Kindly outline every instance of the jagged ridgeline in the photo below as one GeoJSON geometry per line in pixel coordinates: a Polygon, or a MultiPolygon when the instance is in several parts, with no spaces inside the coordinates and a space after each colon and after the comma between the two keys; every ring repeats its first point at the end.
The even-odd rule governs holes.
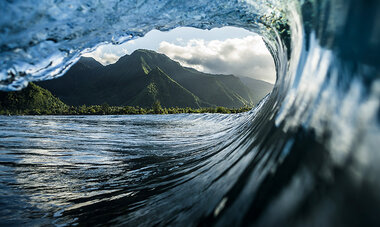
{"type": "Polygon", "coordinates": [[[84,105],[100,105],[106,103],[112,106],[123,106],[127,105],[132,106],[151,107],[154,101],[158,100],[163,107],[189,107],[196,108],[203,107],[222,106],[230,108],[237,108],[247,105],[254,105],[266,94],[270,92],[271,87],[263,94],[252,94],[252,91],[246,87],[238,77],[231,75],[215,75],[200,72],[190,68],[183,67],[177,62],[172,60],[164,54],[160,54],[149,50],[136,50],[130,55],[126,55],[122,57],[115,63],[110,65],[104,66],[92,58],[88,58],[82,57],[63,77],[53,80],[39,82],[38,85],[50,91],[56,96],[60,98],[66,104],[75,106],[84,105]]]}

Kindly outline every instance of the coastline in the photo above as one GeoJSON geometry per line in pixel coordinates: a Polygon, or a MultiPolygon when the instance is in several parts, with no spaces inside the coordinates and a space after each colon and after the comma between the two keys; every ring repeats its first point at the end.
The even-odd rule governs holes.
{"type": "Polygon", "coordinates": [[[163,108],[160,106],[154,106],[151,108],[147,108],[127,106],[122,107],[118,106],[99,105],[89,106],[82,105],[77,107],[72,106],[67,108],[63,110],[27,109],[23,110],[0,110],[0,115],[5,116],[22,116],[49,115],[66,115],[70,116],[83,115],[139,115],[178,114],[194,114],[209,113],[230,114],[234,114],[239,113],[246,112],[252,109],[254,107],[247,106],[239,108],[214,107],[202,108],[189,108],[191,107],[181,108],[177,107],[163,108]]]}

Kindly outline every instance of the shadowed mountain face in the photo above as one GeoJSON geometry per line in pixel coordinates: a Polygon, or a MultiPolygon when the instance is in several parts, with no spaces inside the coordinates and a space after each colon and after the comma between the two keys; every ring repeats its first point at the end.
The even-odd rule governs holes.
{"type": "Polygon", "coordinates": [[[208,104],[203,102],[196,96],[171,78],[158,67],[152,69],[148,74],[149,81],[147,86],[131,101],[130,105],[135,106],[150,106],[155,100],[159,100],[163,106],[170,107],[175,106],[186,107],[199,108],[202,106],[207,106],[208,104]]]}
{"type": "Polygon", "coordinates": [[[239,78],[243,83],[250,91],[253,95],[254,94],[253,98],[253,102],[256,103],[257,103],[264,97],[269,93],[272,91],[274,85],[270,83],[260,80],[254,79],[249,77],[239,76],[239,78]]]}
{"type": "Polygon", "coordinates": [[[255,97],[249,89],[241,82],[239,78],[232,75],[214,75],[200,72],[190,68],[182,67],[179,63],[172,60],[165,55],[148,50],[137,50],[130,55],[126,55],[120,58],[116,63],[105,66],[102,65],[92,58],[82,58],[62,77],[54,80],[39,82],[38,84],[50,91],[64,102],[70,105],[91,105],[107,103],[110,105],[128,105],[146,107],[150,107],[154,101],[159,100],[164,107],[204,107],[213,106],[238,107],[255,104],[264,96],[255,97]]]}

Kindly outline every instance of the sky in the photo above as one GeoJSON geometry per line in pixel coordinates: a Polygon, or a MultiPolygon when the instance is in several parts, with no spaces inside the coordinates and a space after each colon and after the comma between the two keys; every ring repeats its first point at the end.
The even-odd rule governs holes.
{"type": "Polygon", "coordinates": [[[156,30],[152,30],[143,37],[129,41],[120,45],[116,45],[108,44],[100,46],[90,53],[87,53],[83,56],[92,57],[104,65],[111,64],[117,61],[120,57],[131,53],[137,49],[150,49],[165,54],[172,59],[187,67],[191,67],[203,72],[218,74],[233,74],[237,76],[244,76],[265,81],[271,83],[275,83],[275,69],[273,60],[260,36],[256,34],[240,28],[230,27],[226,27],[207,30],[185,27],[180,27],[167,32],[163,32],[156,30]]]}

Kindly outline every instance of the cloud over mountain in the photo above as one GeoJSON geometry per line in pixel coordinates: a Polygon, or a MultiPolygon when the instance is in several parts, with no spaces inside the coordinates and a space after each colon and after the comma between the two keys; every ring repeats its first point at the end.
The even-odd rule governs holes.
{"type": "Polygon", "coordinates": [[[116,45],[104,45],[97,47],[93,52],[82,55],[85,57],[92,57],[102,64],[105,65],[112,64],[116,62],[120,57],[126,55],[124,54],[128,54],[128,51],[126,49],[116,45]]]}
{"type": "Polygon", "coordinates": [[[242,38],[237,38],[227,39],[223,41],[218,40],[206,41],[202,39],[192,39],[183,45],[178,45],[164,41],[160,43],[158,51],[165,54],[174,60],[179,61],[182,65],[195,68],[201,71],[212,73],[232,74],[242,76],[246,76],[274,83],[275,81],[275,72],[273,60],[260,36],[256,35],[242,38]]]}

